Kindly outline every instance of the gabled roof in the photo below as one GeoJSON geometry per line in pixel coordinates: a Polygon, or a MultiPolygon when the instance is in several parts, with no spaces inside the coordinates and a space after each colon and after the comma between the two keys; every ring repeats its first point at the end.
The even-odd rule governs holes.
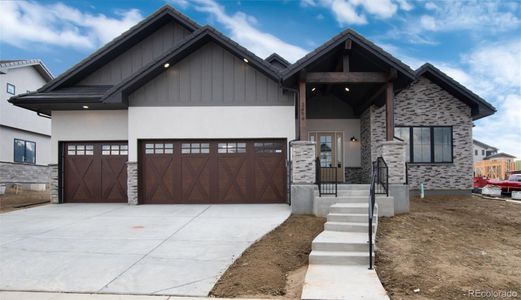
{"type": "Polygon", "coordinates": [[[20,59],[16,60],[0,60],[0,73],[6,73],[8,69],[10,69],[30,66],[34,67],[45,80],[47,82],[51,81],[54,77],[50,71],[40,59],[20,59]]]}
{"type": "Polygon", "coordinates": [[[276,53],[273,53],[264,60],[271,64],[277,63],[286,68],[292,64],[289,62],[281,56],[276,53]]]}
{"type": "Polygon", "coordinates": [[[168,21],[174,20],[190,31],[192,32],[201,27],[169,5],[165,5],[155,12],[120,35],[62,74],[42,87],[37,91],[46,92],[59,87],[69,80],[73,80],[82,74],[87,73],[93,69],[96,64],[102,60],[106,60],[120,54],[126,50],[132,45],[140,41],[145,36],[168,21]]]}
{"type": "Polygon", "coordinates": [[[397,70],[402,73],[410,79],[414,81],[414,71],[407,65],[370,41],[351,29],[346,29],[303,57],[286,69],[283,73],[283,80],[286,80],[311,64],[336,47],[340,45],[349,39],[357,44],[397,70]]]}
{"type": "Polygon", "coordinates": [[[498,151],[498,148],[494,147],[479,141],[475,139],[473,139],[473,142],[474,144],[479,146],[483,148],[489,149],[493,149],[494,151],[498,151]]]}
{"type": "Polygon", "coordinates": [[[120,83],[109,90],[102,100],[106,103],[112,103],[124,101],[117,96],[123,93],[127,94],[144,84],[165,70],[164,64],[168,63],[173,65],[181,60],[203,45],[211,41],[216,43],[233,54],[242,59],[246,59],[248,64],[255,68],[273,80],[278,82],[280,78],[276,69],[267,62],[263,60],[245,48],[241,46],[212,27],[207,25],[197,30],[183,40],[164,54],[143,67],[120,83]]]}
{"type": "Polygon", "coordinates": [[[491,115],[496,112],[496,108],[485,100],[468,89],[452,78],[429,63],[426,63],[415,71],[417,78],[424,76],[428,78],[471,107],[473,120],[476,120],[491,115]]]}
{"type": "Polygon", "coordinates": [[[515,156],[505,153],[496,153],[498,154],[491,155],[487,157],[484,158],[484,160],[488,160],[498,158],[516,158],[515,156]]]}

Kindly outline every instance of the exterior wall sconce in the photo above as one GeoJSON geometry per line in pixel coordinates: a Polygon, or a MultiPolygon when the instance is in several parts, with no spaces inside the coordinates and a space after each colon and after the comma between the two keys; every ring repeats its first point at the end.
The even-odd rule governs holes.
{"type": "Polygon", "coordinates": [[[357,138],[356,139],[353,135],[352,138],[349,140],[352,142],[357,142],[358,141],[357,138]]]}

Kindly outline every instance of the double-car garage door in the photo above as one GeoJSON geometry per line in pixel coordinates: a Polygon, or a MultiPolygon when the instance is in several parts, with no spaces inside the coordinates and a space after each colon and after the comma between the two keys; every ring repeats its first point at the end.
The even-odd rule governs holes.
{"type": "Polygon", "coordinates": [[[157,140],[155,141],[143,141],[140,146],[140,174],[142,187],[140,197],[143,203],[275,203],[286,202],[286,159],[285,140],[157,140]]]}
{"type": "MultiPolygon", "coordinates": [[[[274,140],[261,139],[259,140],[145,140],[139,142],[139,196],[139,203],[144,204],[209,203],[282,203],[287,201],[286,154],[286,141],[282,139],[274,140]]],[[[64,143],[64,201],[69,202],[127,202],[126,190],[127,184],[126,163],[128,155],[128,147],[126,143],[114,142],[98,143],[64,143]]]]}

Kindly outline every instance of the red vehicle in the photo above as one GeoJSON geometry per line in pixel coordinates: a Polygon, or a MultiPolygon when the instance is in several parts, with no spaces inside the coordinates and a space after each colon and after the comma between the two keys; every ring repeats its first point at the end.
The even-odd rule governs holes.
{"type": "Polygon", "coordinates": [[[487,185],[494,185],[500,187],[504,193],[509,193],[512,191],[521,191],[521,174],[513,174],[509,176],[508,180],[490,180],[480,177],[474,177],[474,188],[482,188],[487,185]]]}

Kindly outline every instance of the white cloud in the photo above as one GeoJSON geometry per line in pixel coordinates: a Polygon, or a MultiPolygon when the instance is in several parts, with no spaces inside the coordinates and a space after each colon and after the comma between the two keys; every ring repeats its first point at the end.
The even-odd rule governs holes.
{"type": "Polygon", "coordinates": [[[189,5],[189,4],[188,0],[169,0],[169,2],[171,2],[174,6],[178,7],[183,8],[183,9],[188,7],[189,5]]]}
{"type": "Polygon", "coordinates": [[[230,31],[230,37],[234,40],[260,57],[266,57],[274,52],[277,53],[286,59],[293,62],[305,55],[308,52],[302,48],[283,41],[273,35],[261,31],[254,27],[257,23],[254,17],[248,15],[242,12],[238,12],[232,15],[227,14],[224,8],[216,3],[214,0],[193,0],[197,5],[193,7],[199,11],[208,13],[212,17],[230,31]]]}
{"type": "Polygon", "coordinates": [[[300,0],[301,7],[321,7],[329,9],[341,27],[342,26],[351,24],[360,25],[368,24],[367,14],[379,18],[386,19],[392,17],[400,9],[407,11],[409,11],[414,7],[406,0],[300,0]]]}
{"type": "Polygon", "coordinates": [[[140,12],[134,9],[116,12],[117,17],[108,17],[102,14],[93,15],[85,13],[61,3],[49,4],[42,4],[34,2],[12,1],[2,2],[2,7],[0,11],[1,41],[20,48],[31,47],[33,43],[90,50],[106,43],[132,26],[142,19],[140,12]]]}

